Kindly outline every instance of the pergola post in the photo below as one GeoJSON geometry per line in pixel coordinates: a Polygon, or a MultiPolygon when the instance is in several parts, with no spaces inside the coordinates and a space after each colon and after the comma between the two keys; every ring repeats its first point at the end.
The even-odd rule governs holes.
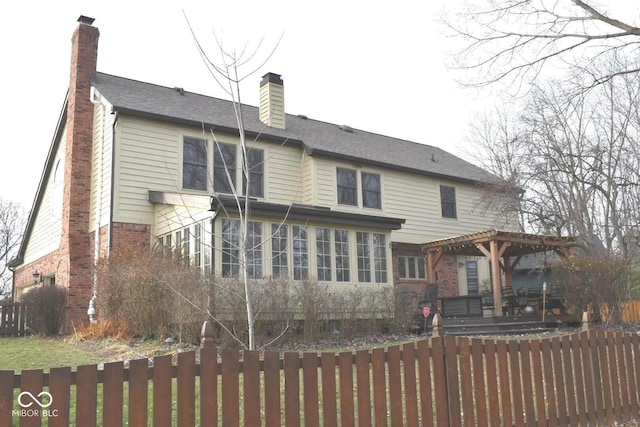
{"type": "Polygon", "coordinates": [[[494,240],[489,242],[490,244],[490,256],[492,273],[493,287],[494,309],[494,314],[497,316],[502,316],[502,304],[501,281],[501,275],[500,270],[499,259],[498,242],[494,240]]]}

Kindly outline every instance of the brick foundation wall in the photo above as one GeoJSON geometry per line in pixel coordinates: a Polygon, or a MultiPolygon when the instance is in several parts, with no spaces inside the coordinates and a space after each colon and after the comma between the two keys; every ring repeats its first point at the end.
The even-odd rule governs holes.
{"type": "Polygon", "coordinates": [[[111,249],[114,250],[120,245],[124,244],[131,245],[141,245],[151,247],[151,225],[145,224],[138,224],[116,222],[112,223],[111,237],[112,241],[111,245],[111,249]]]}

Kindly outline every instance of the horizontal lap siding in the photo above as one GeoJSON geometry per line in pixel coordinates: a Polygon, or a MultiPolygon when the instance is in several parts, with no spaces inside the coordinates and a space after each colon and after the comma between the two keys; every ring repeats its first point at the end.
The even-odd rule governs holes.
{"type": "Polygon", "coordinates": [[[64,131],[61,137],[59,146],[52,163],[50,174],[44,188],[44,193],[37,212],[33,227],[25,253],[24,264],[32,262],[58,249],[60,244],[62,225],[62,217],[61,213],[63,192],[66,142],[66,131],[64,131]],[[52,215],[52,210],[57,202],[60,211],[60,215],[52,215]],[[54,179],[57,179],[60,188],[57,192],[54,187],[54,179]],[[60,168],[56,177],[56,166],[59,162],[59,168],[60,168]]]}
{"type": "Polygon", "coordinates": [[[141,223],[152,224],[155,218],[153,205],[148,202],[148,190],[154,190],[172,192],[178,192],[181,179],[179,175],[180,144],[182,135],[178,127],[172,126],[159,122],[123,116],[118,120],[116,150],[116,169],[114,215],[114,221],[119,222],[141,223]]]}
{"type": "Polygon", "coordinates": [[[89,231],[95,231],[96,225],[102,226],[108,223],[110,214],[111,194],[110,190],[111,186],[112,170],[112,148],[114,115],[110,113],[111,106],[99,104],[94,109],[94,115],[93,130],[94,128],[92,155],[91,190],[90,215],[90,220],[89,231]]]}
{"type": "MultiPolygon", "coordinates": [[[[332,159],[316,158],[316,188],[317,204],[337,210],[406,219],[401,229],[392,232],[392,241],[418,244],[433,240],[484,230],[504,227],[504,222],[495,215],[486,210],[479,202],[482,190],[474,185],[438,179],[424,175],[372,167],[358,167],[348,162],[338,162],[332,159]],[[382,190],[382,209],[367,209],[337,204],[336,166],[380,174],[382,190]],[[457,219],[442,218],[440,200],[440,185],[454,186],[456,190],[457,219]]],[[[516,227],[515,222],[510,228],[516,227]]]]}

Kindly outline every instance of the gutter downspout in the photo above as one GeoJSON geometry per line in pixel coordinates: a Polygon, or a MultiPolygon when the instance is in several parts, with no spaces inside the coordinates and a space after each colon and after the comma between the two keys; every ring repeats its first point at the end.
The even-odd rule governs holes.
{"type": "Polygon", "coordinates": [[[100,93],[93,87],[91,87],[90,97],[90,101],[96,108],[100,108],[100,134],[97,142],[98,154],[98,172],[96,180],[96,195],[95,218],[94,246],[93,269],[93,294],[90,300],[87,314],[91,323],[95,323],[97,288],[97,269],[100,253],[100,231],[102,211],[102,191],[104,174],[103,157],[105,134],[105,110],[104,106],[100,101],[100,93]]]}

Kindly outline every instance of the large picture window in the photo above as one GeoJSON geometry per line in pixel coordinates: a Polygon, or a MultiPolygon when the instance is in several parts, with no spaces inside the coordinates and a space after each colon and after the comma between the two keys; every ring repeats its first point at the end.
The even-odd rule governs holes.
{"type": "Polygon", "coordinates": [[[236,165],[237,155],[236,146],[232,144],[216,142],[214,145],[214,150],[213,161],[214,165],[213,178],[213,188],[214,192],[231,194],[234,192],[236,180],[236,165]]]}
{"type": "Polygon", "coordinates": [[[358,268],[358,282],[371,282],[371,267],[370,244],[370,233],[357,232],[356,235],[357,260],[358,268]]]}
{"type": "Polygon", "coordinates": [[[262,223],[258,222],[248,222],[248,233],[246,245],[247,247],[246,255],[247,275],[251,278],[258,279],[263,277],[262,258],[262,223]]]}
{"type": "Polygon", "coordinates": [[[194,138],[184,137],[183,144],[183,172],[182,185],[184,189],[207,190],[207,163],[208,159],[207,152],[207,141],[194,138]]]}
{"type": "Polygon", "coordinates": [[[387,264],[387,252],[386,235],[379,233],[373,233],[374,264],[375,276],[375,283],[385,283],[388,281],[387,264]]]}

